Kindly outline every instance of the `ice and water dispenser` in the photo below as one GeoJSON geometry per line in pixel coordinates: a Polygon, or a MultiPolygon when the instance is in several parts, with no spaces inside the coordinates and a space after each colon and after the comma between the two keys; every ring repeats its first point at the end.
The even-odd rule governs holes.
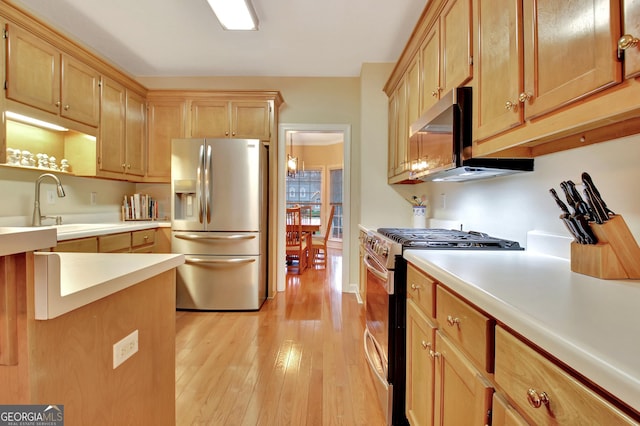
{"type": "Polygon", "coordinates": [[[197,199],[196,180],[187,180],[174,180],[173,183],[174,195],[173,212],[172,212],[174,220],[184,220],[188,221],[193,220],[197,220],[198,210],[197,199]]]}

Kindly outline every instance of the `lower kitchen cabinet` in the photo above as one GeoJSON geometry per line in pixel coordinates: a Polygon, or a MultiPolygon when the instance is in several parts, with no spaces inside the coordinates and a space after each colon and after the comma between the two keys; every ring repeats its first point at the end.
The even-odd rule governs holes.
{"type": "Polygon", "coordinates": [[[89,237],[87,238],[75,239],[71,240],[59,241],[55,247],[53,247],[52,251],[57,252],[75,252],[94,253],[98,252],[98,241],[97,237],[89,237]]]}
{"type": "Polygon", "coordinates": [[[490,382],[442,332],[437,331],[435,349],[435,399],[434,403],[435,425],[489,425],[493,388],[490,382]]]}
{"type": "Polygon", "coordinates": [[[148,229],[144,230],[136,231],[131,232],[131,252],[136,253],[150,253],[154,252],[155,239],[156,233],[156,229],[148,229]]]}
{"type": "Polygon", "coordinates": [[[406,329],[407,351],[406,355],[407,369],[406,392],[406,416],[412,426],[424,426],[433,424],[434,414],[434,373],[435,339],[436,325],[420,309],[413,300],[409,299],[407,303],[407,316],[406,329]]]}
{"type": "Polygon", "coordinates": [[[607,401],[592,391],[540,353],[503,328],[499,326],[496,329],[496,350],[495,381],[513,403],[516,408],[534,424],[541,425],[589,424],[600,425],[634,425],[638,424],[607,401]]]}
{"type": "Polygon", "coordinates": [[[492,403],[492,411],[491,422],[492,426],[525,426],[529,424],[526,421],[507,401],[504,396],[498,393],[494,393],[492,403]]]}
{"type": "Polygon", "coordinates": [[[98,236],[98,252],[102,253],[106,253],[129,252],[131,247],[131,235],[130,231],[125,233],[122,233],[98,236]]]}

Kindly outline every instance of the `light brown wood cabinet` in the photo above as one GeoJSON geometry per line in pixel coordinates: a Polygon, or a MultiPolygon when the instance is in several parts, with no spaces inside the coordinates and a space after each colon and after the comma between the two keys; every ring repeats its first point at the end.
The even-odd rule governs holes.
{"type": "Polygon", "coordinates": [[[52,114],[97,128],[99,122],[100,74],[88,65],[62,52],[58,48],[13,24],[6,24],[8,61],[6,67],[6,94],[7,98],[52,114]]]}
{"type": "MultiPolygon", "coordinates": [[[[640,0],[623,0],[623,30],[621,34],[630,35],[632,40],[640,38],[640,0]]],[[[625,78],[637,77],[640,73],[640,42],[635,41],[635,44],[624,50],[624,64],[625,78]]]]}
{"type": "Polygon", "coordinates": [[[504,0],[476,1],[478,10],[476,26],[479,35],[475,53],[478,61],[475,84],[476,90],[476,131],[473,138],[481,140],[577,101],[582,98],[621,81],[620,63],[616,59],[613,48],[618,38],[620,12],[616,1],[607,0],[567,2],[560,3],[550,0],[539,1],[534,3],[504,0]],[[577,16],[582,20],[576,23],[577,16]]]}
{"type": "Polygon", "coordinates": [[[88,237],[86,238],[75,239],[69,240],[59,241],[56,246],[52,248],[52,251],[57,252],[75,252],[94,253],[98,253],[98,241],[97,237],[88,237]]]}
{"type": "Polygon", "coordinates": [[[182,138],[186,137],[186,101],[183,99],[158,99],[148,96],[148,136],[146,180],[156,182],[169,182],[171,174],[171,140],[174,138],[182,138]]]}
{"type": "MultiPolygon", "coordinates": [[[[127,232],[123,232],[69,240],[59,241],[52,251],[59,252],[109,253],[152,253],[157,252],[170,253],[170,245],[168,251],[166,245],[161,247],[161,251],[156,249],[156,234],[160,228],[149,228],[149,229],[127,232]]],[[[169,230],[171,228],[162,228],[169,230]]]]}
{"type": "Polygon", "coordinates": [[[435,348],[435,332],[437,328],[432,318],[427,317],[412,299],[407,299],[406,337],[407,344],[406,357],[407,368],[406,387],[406,416],[412,426],[420,426],[433,425],[434,418],[435,348]]]}
{"type": "Polygon", "coordinates": [[[270,140],[270,106],[268,102],[258,101],[236,101],[214,100],[194,100],[191,104],[191,136],[196,137],[252,139],[270,140]]]}
{"type": "Polygon", "coordinates": [[[139,95],[120,84],[108,78],[103,78],[101,104],[101,114],[99,139],[98,174],[107,177],[123,178],[136,181],[140,181],[145,172],[146,136],[146,102],[143,96],[139,95]]]}
{"type": "Polygon", "coordinates": [[[406,375],[406,413],[411,425],[471,424],[500,426],[592,424],[603,425],[638,425],[637,421],[618,407],[612,398],[585,382],[568,367],[554,360],[553,356],[530,345],[494,319],[448,289],[445,283],[439,283],[410,263],[407,270],[406,375]]]}
{"type": "Polygon", "coordinates": [[[136,253],[151,253],[156,251],[155,248],[157,229],[147,229],[145,230],[135,231],[131,232],[131,252],[136,253]]]}
{"type": "Polygon", "coordinates": [[[471,362],[465,356],[452,341],[445,336],[441,331],[436,331],[435,398],[435,425],[484,425],[489,424],[493,387],[483,373],[471,362]]]}
{"type": "Polygon", "coordinates": [[[407,272],[406,375],[406,414],[411,425],[458,424],[488,424],[493,388],[487,376],[492,364],[487,358],[488,354],[492,357],[493,325],[487,317],[448,291],[410,263],[407,272]]]}
{"type": "Polygon", "coordinates": [[[390,184],[405,181],[409,178],[412,163],[420,157],[418,144],[410,142],[410,126],[439,99],[441,95],[466,82],[472,77],[471,34],[471,11],[470,0],[449,0],[441,2],[436,1],[428,4],[425,16],[425,22],[420,23],[414,33],[415,40],[419,40],[414,54],[407,60],[406,69],[402,72],[399,80],[395,83],[396,69],[385,88],[389,98],[389,162],[388,175],[390,184]]]}
{"type": "Polygon", "coordinates": [[[638,424],[610,403],[589,389],[537,351],[503,328],[499,326],[496,329],[496,357],[495,379],[496,383],[512,403],[532,424],[543,425],[570,424],[624,425],[636,425],[638,424]]]}

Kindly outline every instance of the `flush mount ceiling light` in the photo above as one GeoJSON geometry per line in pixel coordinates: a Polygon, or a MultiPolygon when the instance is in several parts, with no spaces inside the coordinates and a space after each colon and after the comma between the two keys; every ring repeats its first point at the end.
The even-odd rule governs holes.
{"type": "Polygon", "coordinates": [[[258,20],[250,0],[207,0],[220,23],[225,30],[258,30],[258,20]]]}

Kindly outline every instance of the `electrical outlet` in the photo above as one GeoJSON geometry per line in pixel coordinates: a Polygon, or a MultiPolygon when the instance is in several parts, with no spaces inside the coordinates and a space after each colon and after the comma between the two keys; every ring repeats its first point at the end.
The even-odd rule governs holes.
{"type": "Polygon", "coordinates": [[[441,209],[445,209],[446,207],[446,193],[441,193],[440,196],[440,207],[441,209]]]}
{"type": "Polygon", "coordinates": [[[46,195],[47,200],[47,204],[55,204],[56,200],[56,194],[55,192],[51,190],[47,190],[46,195]]]}
{"type": "Polygon", "coordinates": [[[138,330],[136,330],[124,338],[113,345],[113,369],[116,368],[133,355],[138,352],[138,330]]]}
{"type": "Polygon", "coordinates": [[[90,205],[96,205],[97,201],[97,193],[95,192],[91,192],[90,195],[90,205]]]}

